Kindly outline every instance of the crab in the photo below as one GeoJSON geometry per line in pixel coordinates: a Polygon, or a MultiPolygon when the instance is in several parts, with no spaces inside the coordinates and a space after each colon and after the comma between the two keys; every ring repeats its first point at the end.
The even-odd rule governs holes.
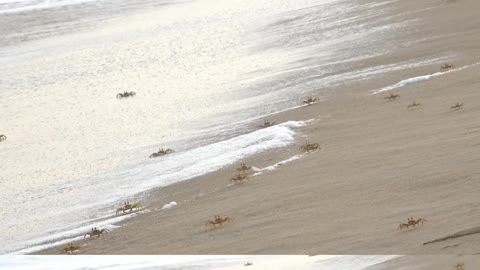
{"type": "Polygon", "coordinates": [[[214,228],[218,225],[221,226],[226,223],[233,221],[234,220],[230,217],[226,216],[227,217],[222,217],[219,215],[215,215],[214,218],[214,220],[208,220],[205,226],[213,226],[214,228]]]}
{"type": "Polygon", "coordinates": [[[423,218],[418,218],[416,221],[414,218],[410,217],[411,218],[407,218],[407,223],[400,223],[400,225],[398,227],[399,230],[403,230],[405,228],[409,229],[411,225],[414,229],[416,225],[423,225],[425,221],[426,223],[427,221],[427,220],[423,218]]]}
{"type": "Polygon", "coordinates": [[[399,96],[401,95],[395,94],[391,94],[388,96],[384,97],[384,99],[389,100],[395,100],[401,97],[399,96]]]}
{"type": "Polygon", "coordinates": [[[450,107],[450,108],[454,110],[461,109],[463,107],[463,103],[456,103],[456,104],[450,107]]]}
{"type": "Polygon", "coordinates": [[[167,148],[169,149],[166,149],[160,148],[158,152],[153,153],[148,157],[153,158],[161,156],[175,152],[174,150],[167,148]]]}
{"type": "Polygon", "coordinates": [[[464,270],[464,263],[458,263],[453,267],[457,270],[464,270]]]}
{"type": "Polygon", "coordinates": [[[398,230],[403,230],[405,228],[409,229],[410,225],[407,223],[400,223],[399,227],[398,225],[398,230]]]}
{"type": "Polygon", "coordinates": [[[252,169],[252,166],[248,166],[244,163],[242,163],[241,162],[240,167],[236,168],[237,171],[242,172],[248,171],[252,169]]]}
{"type": "Polygon", "coordinates": [[[310,143],[308,140],[305,145],[301,146],[300,149],[306,152],[312,152],[318,149],[321,149],[318,143],[310,143]]]}
{"type": "Polygon", "coordinates": [[[94,228],[92,228],[90,232],[85,234],[84,237],[85,239],[87,235],[91,238],[91,237],[96,236],[97,236],[98,239],[103,233],[111,232],[109,230],[105,229],[98,230],[95,226],[94,228]]]}
{"type": "Polygon", "coordinates": [[[249,262],[248,262],[243,265],[245,266],[250,266],[254,264],[250,262],[249,262]]]}
{"type": "Polygon", "coordinates": [[[129,212],[131,212],[136,209],[139,209],[143,206],[139,203],[136,203],[130,204],[128,201],[124,203],[124,206],[117,208],[116,213],[117,216],[120,212],[124,213],[129,210],[129,212]]]}
{"type": "Polygon", "coordinates": [[[315,97],[306,97],[308,98],[302,101],[305,104],[310,105],[316,103],[319,99],[315,97]]]}
{"type": "Polygon", "coordinates": [[[447,63],[443,65],[442,65],[440,69],[441,70],[447,70],[455,67],[455,65],[453,64],[447,63]]]}
{"type": "Polygon", "coordinates": [[[7,138],[5,135],[1,134],[0,137],[0,142],[6,140],[7,138]]]}
{"type": "Polygon", "coordinates": [[[80,248],[80,246],[73,246],[73,244],[69,244],[68,246],[62,249],[61,253],[70,254],[72,254],[78,252],[80,248]]]}
{"type": "Polygon", "coordinates": [[[118,93],[116,97],[118,98],[122,98],[136,95],[136,93],[132,91],[130,92],[125,91],[122,93],[118,93]]]}
{"type": "Polygon", "coordinates": [[[421,104],[421,103],[414,102],[406,107],[408,108],[406,109],[414,108],[422,105],[421,104]]]}
{"type": "Polygon", "coordinates": [[[275,123],[275,121],[266,120],[265,119],[263,124],[258,126],[258,127],[263,128],[269,127],[274,125],[275,123]]]}
{"type": "MultiPolygon", "coordinates": [[[[422,225],[425,223],[423,222],[427,222],[427,220],[423,218],[421,218],[417,219],[415,222],[414,220],[415,224],[416,225],[420,225],[418,224],[422,225]]],[[[410,219],[413,220],[413,218],[410,219]]]]}
{"type": "Polygon", "coordinates": [[[239,174],[235,176],[230,178],[231,181],[235,183],[237,183],[242,182],[248,178],[248,176],[246,175],[239,174]]]}

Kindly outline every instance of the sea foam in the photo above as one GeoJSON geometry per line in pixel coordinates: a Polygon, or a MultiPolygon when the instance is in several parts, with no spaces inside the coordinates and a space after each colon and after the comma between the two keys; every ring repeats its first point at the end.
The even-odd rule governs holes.
{"type": "Polygon", "coordinates": [[[399,82],[393,85],[388,86],[372,91],[372,94],[376,94],[392,90],[403,87],[420,82],[432,79],[433,78],[444,75],[450,73],[460,71],[480,64],[480,62],[476,63],[458,68],[454,68],[446,71],[433,73],[433,74],[419,76],[406,79],[402,80],[399,82]]]}
{"type": "Polygon", "coordinates": [[[161,210],[172,209],[178,205],[175,201],[173,201],[169,203],[164,205],[161,209],[161,210]]]}
{"type": "Polygon", "coordinates": [[[154,269],[175,270],[179,269],[190,270],[205,270],[209,269],[226,270],[240,270],[245,269],[244,264],[250,261],[252,269],[266,269],[289,270],[297,269],[308,270],[320,269],[325,270],[362,270],[367,268],[396,258],[401,256],[382,256],[322,255],[316,256],[294,255],[261,255],[255,256],[233,255],[182,255],[170,256],[166,255],[154,256],[147,256],[143,255],[135,256],[99,256],[86,255],[82,256],[4,256],[3,260],[0,262],[0,266],[6,266],[10,269],[21,270],[38,270],[42,269],[57,270],[81,270],[85,269],[110,270],[149,270],[154,269]]]}
{"type": "MultiPolygon", "coordinates": [[[[120,202],[135,195],[153,188],[166,186],[178,182],[186,180],[215,171],[261,152],[282,148],[294,143],[296,134],[295,129],[307,125],[311,120],[305,121],[289,121],[241,135],[230,139],[188,150],[176,152],[156,159],[146,159],[139,164],[100,176],[83,179],[84,183],[91,183],[75,189],[77,196],[96,202],[96,205],[89,205],[82,209],[82,204],[63,205],[62,209],[57,210],[64,217],[71,216],[71,222],[67,228],[57,230],[49,233],[45,236],[35,238],[15,248],[5,251],[11,254],[21,254],[30,253],[78,240],[93,227],[103,228],[109,225],[113,225],[149,210],[145,210],[118,217],[111,214],[115,207],[115,201],[120,202]],[[79,213],[96,213],[97,218],[90,222],[79,213]],[[96,196],[98,190],[102,190],[102,197],[96,196]],[[75,224],[82,223],[79,228],[75,228],[75,224]]],[[[170,203],[167,209],[176,206],[170,203]]]]}
{"type": "Polygon", "coordinates": [[[279,166],[281,166],[285,164],[299,159],[303,157],[303,153],[302,155],[296,155],[289,158],[285,160],[279,162],[273,165],[265,167],[266,168],[260,168],[252,167],[252,169],[256,172],[252,175],[255,176],[259,175],[266,171],[270,171],[274,170],[279,166]]]}
{"type": "Polygon", "coordinates": [[[97,0],[46,0],[34,1],[29,0],[25,1],[0,1],[0,14],[10,14],[21,13],[38,10],[50,9],[68,6],[81,4],[85,3],[99,1],[97,0]]]}
{"type": "Polygon", "coordinates": [[[107,229],[110,231],[120,227],[115,224],[137,216],[138,214],[150,212],[149,208],[140,211],[125,215],[108,219],[90,224],[82,226],[78,228],[55,234],[36,239],[26,244],[30,247],[9,253],[13,255],[34,253],[35,252],[57,246],[66,244],[83,239],[85,233],[89,232],[93,226],[99,229],[107,229]]]}

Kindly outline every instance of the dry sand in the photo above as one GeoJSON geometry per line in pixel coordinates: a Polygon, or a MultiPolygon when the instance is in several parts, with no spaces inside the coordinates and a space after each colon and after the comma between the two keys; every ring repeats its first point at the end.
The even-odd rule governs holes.
{"type": "MultiPolygon", "coordinates": [[[[315,123],[301,129],[301,133],[322,146],[320,151],[306,155],[301,159],[284,165],[275,170],[252,178],[246,183],[230,186],[228,179],[233,175],[234,167],[229,168],[153,192],[145,203],[152,212],[137,217],[100,239],[84,240],[81,254],[471,254],[480,253],[480,233],[424,245],[423,243],[464,230],[480,226],[480,165],[480,65],[391,91],[402,96],[396,101],[384,101],[385,94],[369,95],[370,90],[396,83],[402,79],[439,72],[439,63],[429,66],[380,75],[376,79],[342,86],[348,90],[334,89],[336,94],[321,103],[274,116],[276,121],[318,119],[315,123]],[[231,216],[235,221],[220,228],[207,230],[203,224],[217,214],[231,216]],[[404,231],[397,230],[397,226],[411,216],[427,218],[428,222],[421,227],[404,231]],[[166,211],[156,211],[170,201],[178,201],[179,207],[166,211]],[[449,109],[455,102],[464,102],[464,107],[456,112],[449,109]],[[418,109],[407,110],[407,105],[414,101],[422,103],[418,109]]],[[[452,62],[459,67],[480,62],[480,4],[477,0],[437,1],[402,0],[393,3],[398,21],[421,19],[412,25],[417,30],[407,33],[399,33],[399,43],[414,42],[393,54],[367,61],[362,68],[428,56],[456,54],[452,62]]],[[[261,154],[244,162],[259,167],[264,167],[300,153],[299,147],[306,139],[299,136],[297,144],[277,152],[261,154]]],[[[58,254],[59,247],[40,252],[40,254],[58,254]]],[[[404,259],[394,261],[401,265],[404,259]]]]}

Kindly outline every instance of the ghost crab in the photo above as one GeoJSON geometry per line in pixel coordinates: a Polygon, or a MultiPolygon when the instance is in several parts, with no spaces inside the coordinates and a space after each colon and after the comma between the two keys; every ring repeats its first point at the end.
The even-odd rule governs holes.
{"type": "Polygon", "coordinates": [[[413,103],[407,106],[407,109],[413,108],[421,106],[421,103],[413,102],[413,103]]]}
{"type": "Polygon", "coordinates": [[[389,100],[395,100],[401,97],[399,96],[401,95],[395,94],[391,94],[388,96],[384,97],[384,99],[389,100]]]}
{"type": "Polygon", "coordinates": [[[321,149],[318,143],[310,143],[310,141],[307,141],[305,145],[301,146],[300,149],[306,152],[312,152],[318,149],[321,149]]]}
{"type": "Polygon", "coordinates": [[[92,236],[97,236],[97,240],[102,234],[109,232],[111,232],[109,230],[105,229],[98,230],[96,227],[92,228],[90,232],[85,234],[84,237],[85,239],[88,234],[89,238],[94,237],[92,236]]]}
{"type": "Polygon", "coordinates": [[[275,123],[275,121],[266,120],[265,119],[263,124],[258,126],[260,128],[266,128],[274,125],[275,123]]]}
{"type": "Polygon", "coordinates": [[[125,91],[122,93],[118,93],[116,97],[118,98],[122,98],[136,95],[136,93],[132,91],[130,92],[125,91]]]}
{"type": "Polygon", "coordinates": [[[440,69],[441,70],[447,70],[455,67],[455,65],[453,64],[447,63],[443,65],[442,65],[440,69]]]}
{"type": "Polygon", "coordinates": [[[316,103],[319,99],[315,97],[310,97],[312,96],[308,97],[306,97],[308,98],[302,101],[305,104],[310,105],[316,103]]]}
{"type": "Polygon", "coordinates": [[[458,263],[453,267],[457,270],[464,270],[464,263],[458,263]]]}
{"type": "Polygon", "coordinates": [[[453,109],[451,110],[457,110],[462,108],[463,107],[463,103],[457,103],[449,108],[453,109]]]}
{"type": "Polygon", "coordinates": [[[69,244],[68,246],[62,249],[61,253],[70,254],[72,254],[78,252],[80,248],[80,246],[73,246],[73,244],[69,244]]]}
{"type": "Polygon", "coordinates": [[[418,218],[416,221],[414,218],[410,217],[411,218],[407,218],[407,223],[400,223],[400,225],[398,227],[399,230],[403,230],[405,228],[409,229],[411,225],[414,229],[417,225],[423,225],[425,221],[426,223],[427,221],[427,220],[423,218],[418,218]]]}
{"type": "Polygon", "coordinates": [[[0,137],[0,142],[6,140],[7,138],[5,135],[1,134],[0,137]]]}
{"type": "Polygon", "coordinates": [[[252,166],[248,166],[244,163],[242,163],[239,165],[241,166],[235,169],[240,172],[244,172],[248,171],[252,169],[252,166]]]}
{"type": "Polygon", "coordinates": [[[222,217],[219,215],[215,215],[214,218],[214,220],[208,220],[206,224],[204,225],[206,226],[215,227],[213,228],[217,227],[217,225],[221,226],[226,223],[233,221],[234,220],[230,217],[226,216],[227,217],[222,217]]]}
{"type": "Polygon", "coordinates": [[[135,203],[131,204],[131,203],[127,201],[128,202],[124,202],[124,206],[117,208],[116,213],[117,216],[120,212],[125,213],[127,211],[131,212],[136,209],[139,209],[143,206],[139,203],[135,203]]]}
{"type": "Polygon", "coordinates": [[[174,150],[167,148],[169,149],[166,149],[160,148],[158,152],[153,153],[148,157],[153,158],[161,156],[175,152],[174,151],[174,150]]]}
{"type": "Polygon", "coordinates": [[[243,174],[238,174],[238,175],[231,177],[230,180],[235,183],[239,183],[245,181],[248,177],[247,175],[243,174]]]}

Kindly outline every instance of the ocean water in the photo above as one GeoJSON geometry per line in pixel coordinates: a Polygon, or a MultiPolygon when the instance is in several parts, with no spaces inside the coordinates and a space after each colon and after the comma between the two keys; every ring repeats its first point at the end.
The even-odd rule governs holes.
{"type": "Polygon", "coordinates": [[[395,0],[363,3],[347,0],[317,0],[147,1],[3,0],[0,4],[0,61],[2,75],[0,79],[0,134],[5,134],[9,139],[0,143],[0,201],[10,205],[1,209],[0,240],[0,253],[23,253],[74,239],[96,224],[111,226],[119,221],[113,216],[115,208],[126,200],[141,200],[147,191],[213,171],[247,158],[260,152],[281,148],[295,142],[305,121],[291,121],[258,131],[256,126],[273,114],[300,106],[302,97],[312,95],[326,97],[347,83],[373,78],[386,72],[419,65],[426,65],[439,59],[411,59],[399,64],[364,68],[362,61],[393,51],[401,45],[392,38],[400,31],[407,31],[410,22],[391,20],[389,12],[395,0]],[[147,157],[160,147],[176,149],[176,153],[152,160],[147,157]],[[125,99],[115,99],[116,93],[134,90],[138,95],[125,99]]]}
{"type": "Polygon", "coordinates": [[[58,8],[67,6],[83,4],[87,2],[93,2],[99,0],[22,0],[2,0],[0,3],[0,14],[10,14],[23,13],[36,10],[58,8]]]}
{"type": "Polygon", "coordinates": [[[172,256],[87,256],[76,257],[52,256],[6,256],[0,257],[0,269],[23,270],[41,270],[45,269],[52,270],[125,270],[176,270],[180,269],[187,270],[202,270],[213,269],[232,270],[245,269],[244,263],[251,263],[248,269],[255,270],[268,270],[272,269],[283,270],[362,270],[374,265],[396,258],[397,256],[295,256],[291,255],[285,256],[206,256],[202,255],[190,256],[186,255],[172,256]]]}
{"type": "MultiPolygon", "coordinates": [[[[194,256],[120,256],[90,256],[70,256],[67,258],[64,256],[4,256],[0,257],[0,269],[19,270],[99,270],[103,269],[114,270],[152,270],[160,269],[168,270],[189,269],[196,270],[217,268],[218,269],[225,266],[238,265],[242,265],[253,258],[253,256],[204,256],[200,255],[194,256]]],[[[265,259],[259,256],[260,260],[265,259]]]]}

